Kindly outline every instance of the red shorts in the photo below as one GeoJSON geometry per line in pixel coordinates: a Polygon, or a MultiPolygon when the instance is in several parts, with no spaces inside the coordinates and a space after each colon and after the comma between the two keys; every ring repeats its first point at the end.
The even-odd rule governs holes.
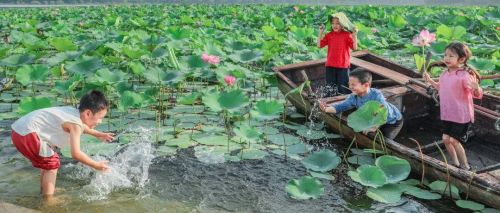
{"type": "Polygon", "coordinates": [[[13,143],[19,152],[21,153],[32,162],[33,167],[42,169],[47,170],[59,169],[60,165],[59,155],[54,152],[54,155],[47,157],[43,157],[39,156],[40,141],[38,136],[35,132],[27,134],[28,135],[23,136],[12,130],[11,138],[13,143]]]}

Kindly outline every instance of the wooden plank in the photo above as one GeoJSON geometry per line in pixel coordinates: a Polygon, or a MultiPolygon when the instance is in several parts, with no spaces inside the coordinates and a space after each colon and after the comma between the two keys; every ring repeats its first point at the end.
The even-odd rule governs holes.
{"type": "Polygon", "coordinates": [[[475,172],[479,174],[480,173],[489,172],[495,170],[500,169],[500,163],[497,163],[486,167],[484,167],[476,171],[478,172],[475,172]]]}
{"type": "MultiPolygon", "coordinates": [[[[316,66],[319,65],[323,65],[326,63],[326,59],[321,59],[319,60],[315,60],[302,62],[286,65],[278,67],[275,67],[277,72],[278,71],[288,70],[295,69],[302,69],[306,67],[316,66]]],[[[362,51],[353,52],[350,57],[357,57],[368,54],[370,53],[369,52],[365,50],[362,51]]]]}
{"type": "Polygon", "coordinates": [[[389,79],[391,79],[398,83],[402,85],[404,85],[422,95],[426,97],[430,98],[430,95],[427,94],[426,89],[421,87],[422,86],[416,85],[410,81],[411,77],[405,75],[397,72],[393,70],[386,68],[370,62],[365,61],[361,59],[355,58],[351,58],[351,64],[364,68],[374,73],[389,79]]]}

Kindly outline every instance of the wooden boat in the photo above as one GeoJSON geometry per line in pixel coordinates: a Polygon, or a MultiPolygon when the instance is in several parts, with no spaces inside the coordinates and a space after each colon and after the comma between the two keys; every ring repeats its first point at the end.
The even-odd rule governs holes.
{"type": "MultiPolygon", "coordinates": [[[[409,161],[413,171],[419,174],[424,173],[426,178],[433,180],[439,179],[444,181],[448,180],[447,169],[449,174],[449,180],[472,199],[500,210],[500,112],[500,97],[486,94],[483,99],[475,102],[476,121],[473,126],[474,138],[464,146],[471,166],[476,169],[475,173],[452,166],[447,166],[437,148],[438,144],[447,155],[441,139],[439,115],[439,108],[428,89],[428,85],[417,80],[421,75],[409,69],[365,51],[361,51],[352,53],[351,68],[362,67],[368,69],[373,75],[373,81],[372,86],[381,90],[388,101],[392,103],[400,109],[404,117],[404,127],[398,137],[393,140],[385,138],[386,146],[390,153],[409,161]],[[413,141],[410,137],[418,141],[419,145],[413,141]]],[[[325,60],[316,60],[282,66],[273,68],[278,78],[280,90],[285,94],[301,85],[304,81],[309,80],[311,85],[311,90],[305,89],[302,94],[294,93],[288,94],[287,99],[301,112],[310,112],[318,100],[330,104],[341,101],[347,96],[339,96],[323,98],[317,98],[312,95],[320,90],[325,84],[325,60]]],[[[347,126],[347,113],[343,113],[341,118],[335,115],[320,112],[320,118],[326,123],[328,127],[350,139],[356,136],[356,144],[372,149],[373,134],[367,134],[357,133],[347,126]]],[[[381,148],[377,141],[377,148],[381,148]]]]}

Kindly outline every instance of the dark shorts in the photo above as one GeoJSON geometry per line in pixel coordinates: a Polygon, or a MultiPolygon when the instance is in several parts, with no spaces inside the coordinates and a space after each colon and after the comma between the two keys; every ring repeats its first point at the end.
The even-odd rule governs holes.
{"type": "Polygon", "coordinates": [[[349,75],[350,69],[348,68],[344,68],[326,67],[326,77],[325,75],[326,86],[330,86],[329,87],[326,92],[326,96],[324,97],[329,97],[341,94],[350,94],[351,92],[348,88],[349,75]]]}
{"type": "Polygon", "coordinates": [[[380,127],[380,130],[384,136],[385,137],[390,139],[394,139],[399,133],[403,126],[403,119],[401,119],[396,122],[397,123],[391,124],[385,124],[380,127]]]}
{"type": "Polygon", "coordinates": [[[448,121],[446,121],[442,120],[442,133],[447,135],[457,140],[462,143],[466,143],[471,135],[471,128],[472,124],[471,122],[465,123],[464,124],[448,121]]]}

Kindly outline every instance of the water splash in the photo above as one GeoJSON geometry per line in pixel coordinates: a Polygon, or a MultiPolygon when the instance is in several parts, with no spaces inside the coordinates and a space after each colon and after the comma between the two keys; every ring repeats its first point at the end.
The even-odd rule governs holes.
{"type": "Polygon", "coordinates": [[[85,200],[102,200],[107,198],[110,193],[124,189],[131,189],[141,191],[148,182],[149,178],[149,168],[154,157],[154,148],[151,142],[152,141],[152,129],[140,128],[133,131],[139,133],[138,137],[128,144],[119,148],[112,156],[100,156],[96,157],[96,160],[109,160],[110,171],[106,172],[96,172],[89,184],[83,187],[84,194],[82,195],[85,200]]]}

